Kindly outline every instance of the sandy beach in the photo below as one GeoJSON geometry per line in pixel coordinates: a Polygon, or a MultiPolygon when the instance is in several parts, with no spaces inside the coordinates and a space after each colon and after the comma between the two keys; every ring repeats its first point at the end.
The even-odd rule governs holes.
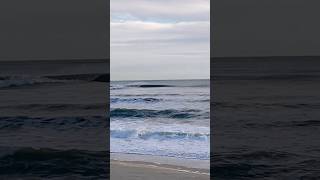
{"type": "Polygon", "coordinates": [[[110,180],[143,180],[141,179],[149,180],[181,180],[209,180],[210,178],[209,172],[205,170],[185,168],[177,166],[163,165],[154,164],[150,163],[138,162],[131,162],[111,160],[111,165],[110,180]]]}

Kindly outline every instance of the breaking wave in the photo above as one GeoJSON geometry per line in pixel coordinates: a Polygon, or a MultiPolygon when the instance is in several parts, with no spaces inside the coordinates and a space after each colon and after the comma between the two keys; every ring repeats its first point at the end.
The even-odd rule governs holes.
{"type": "Polygon", "coordinates": [[[114,138],[126,138],[133,137],[142,139],[146,140],[148,139],[167,140],[208,140],[210,135],[208,134],[197,133],[181,132],[156,132],[146,131],[126,130],[111,130],[111,137],[114,138]]]}
{"type": "Polygon", "coordinates": [[[62,81],[53,80],[51,79],[38,77],[20,76],[7,76],[3,77],[0,77],[0,88],[11,88],[15,87],[28,86],[44,84],[53,83],[61,83],[62,81]]]}

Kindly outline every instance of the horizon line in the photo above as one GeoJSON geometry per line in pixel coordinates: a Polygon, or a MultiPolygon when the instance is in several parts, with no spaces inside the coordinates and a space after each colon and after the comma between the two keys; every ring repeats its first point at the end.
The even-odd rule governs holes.
{"type": "Polygon", "coordinates": [[[205,79],[204,78],[194,79],[157,79],[151,80],[152,79],[142,80],[144,79],[137,80],[139,79],[135,80],[110,80],[110,82],[114,82],[127,81],[170,81],[181,80],[210,80],[210,76],[209,78],[205,78],[205,79]]]}
{"type": "Polygon", "coordinates": [[[37,59],[4,59],[0,59],[0,62],[27,62],[38,61],[36,62],[41,61],[82,61],[91,60],[95,61],[108,60],[110,61],[110,58],[64,58],[66,59],[60,58],[53,59],[49,58],[51,59],[47,58],[49,59],[42,58],[44,59],[35,58],[37,59]]]}
{"type": "Polygon", "coordinates": [[[276,56],[214,56],[210,57],[210,59],[213,58],[274,58],[289,57],[320,57],[320,55],[298,55],[294,56],[288,55],[280,55],[276,56]]]}

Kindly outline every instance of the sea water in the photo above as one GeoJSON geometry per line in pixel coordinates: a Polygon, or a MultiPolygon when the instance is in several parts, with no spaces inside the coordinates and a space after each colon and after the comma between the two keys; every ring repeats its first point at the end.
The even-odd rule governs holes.
{"type": "Polygon", "coordinates": [[[171,157],[182,159],[186,159],[209,160],[210,130],[210,99],[209,88],[210,84],[209,80],[164,80],[160,81],[117,81],[111,82],[110,93],[111,109],[110,114],[111,120],[110,124],[111,148],[112,153],[148,155],[154,156],[171,157]]]}
{"type": "Polygon", "coordinates": [[[0,179],[106,179],[108,175],[108,121],[106,116],[108,95],[107,69],[108,63],[104,60],[99,61],[91,60],[84,61],[36,61],[0,62],[0,179]]]}

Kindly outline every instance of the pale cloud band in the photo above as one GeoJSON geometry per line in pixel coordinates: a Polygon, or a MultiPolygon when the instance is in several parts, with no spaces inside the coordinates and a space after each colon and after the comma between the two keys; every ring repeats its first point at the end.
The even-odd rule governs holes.
{"type": "Polygon", "coordinates": [[[111,0],[111,15],[112,20],[116,20],[122,17],[134,19],[139,19],[145,21],[151,20],[168,21],[208,21],[210,18],[210,0],[111,0]]]}
{"type": "Polygon", "coordinates": [[[210,0],[116,0],[111,0],[111,76],[112,80],[135,79],[190,79],[209,78],[210,36],[210,0]]]}

